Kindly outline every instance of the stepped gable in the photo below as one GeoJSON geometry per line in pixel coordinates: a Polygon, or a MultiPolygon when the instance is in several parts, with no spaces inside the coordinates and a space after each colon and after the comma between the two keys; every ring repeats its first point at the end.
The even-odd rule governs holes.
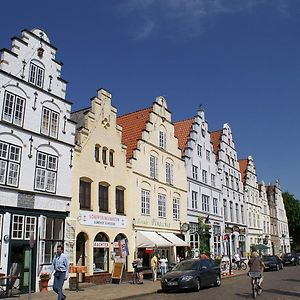
{"type": "Polygon", "coordinates": [[[217,159],[218,159],[218,153],[220,145],[222,133],[222,130],[218,130],[216,131],[210,132],[211,140],[211,141],[213,145],[213,150],[215,154],[217,159]]]}
{"type": "Polygon", "coordinates": [[[137,143],[142,137],[142,133],[146,128],[146,124],[149,120],[149,116],[152,111],[152,106],[151,108],[147,108],[131,113],[121,116],[117,117],[117,124],[122,127],[122,143],[126,145],[127,147],[126,159],[128,160],[133,157],[133,152],[137,147],[137,143]]]}
{"type": "Polygon", "coordinates": [[[189,135],[192,128],[192,125],[194,121],[194,118],[193,118],[185,120],[176,122],[175,122],[174,126],[175,132],[175,137],[177,137],[178,141],[178,146],[179,148],[182,152],[183,153],[186,147],[189,135]]]}
{"type": "Polygon", "coordinates": [[[248,162],[248,159],[242,159],[238,161],[239,163],[240,170],[241,174],[241,179],[243,183],[244,186],[246,182],[246,174],[248,162]]]}

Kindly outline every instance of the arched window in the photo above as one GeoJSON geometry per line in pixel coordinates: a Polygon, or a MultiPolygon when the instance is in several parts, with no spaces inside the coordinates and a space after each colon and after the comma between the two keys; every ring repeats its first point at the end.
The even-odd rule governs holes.
{"type": "Polygon", "coordinates": [[[99,211],[102,212],[108,212],[109,210],[109,185],[106,183],[104,182],[99,184],[98,198],[99,200],[99,211]]]}
{"type": "Polygon", "coordinates": [[[106,234],[104,233],[98,233],[95,238],[94,240],[93,251],[93,271],[94,273],[101,272],[108,272],[109,262],[109,240],[106,234]]]}
{"type": "Polygon", "coordinates": [[[113,253],[115,258],[125,258],[126,256],[125,264],[125,268],[127,271],[128,261],[128,257],[129,253],[128,246],[128,240],[126,236],[124,234],[120,233],[115,237],[114,241],[113,246],[114,244],[114,251],[113,253]]]}

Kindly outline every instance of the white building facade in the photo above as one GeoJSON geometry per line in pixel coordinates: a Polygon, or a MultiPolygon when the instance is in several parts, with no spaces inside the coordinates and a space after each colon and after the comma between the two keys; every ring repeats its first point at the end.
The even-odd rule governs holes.
{"type": "Polygon", "coordinates": [[[71,107],[71,103],[65,99],[66,83],[61,77],[61,69],[62,63],[55,59],[56,49],[50,42],[45,32],[36,28],[31,31],[23,30],[21,37],[13,37],[11,50],[1,49],[0,72],[0,109],[1,113],[0,126],[0,203],[1,241],[0,272],[9,275],[15,275],[20,276],[20,285],[22,290],[26,292],[29,287],[29,275],[30,269],[32,276],[32,290],[38,290],[40,272],[49,268],[56,246],[64,243],[65,220],[68,214],[71,197],[71,173],[74,142],[75,125],[69,120],[71,107]],[[29,265],[30,246],[32,250],[32,266],[29,265]]]}
{"type": "Polygon", "coordinates": [[[219,256],[223,253],[223,239],[222,234],[224,231],[224,225],[222,211],[221,182],[221,177],[217,166],[207,122],[205,118],[204,110],[200,110],[194,118],[175,123],[175,133],[179,140],[179,146],[182,151],[182,155],[184,159],[187,173],[188,191],[188,216],[189,230],[188,241],[190,245],[191,253],[191,257],[197,257],[200,253],[200,240],[206,240],[201,238],[202,233],[208,235],[209,252],[219,256]],[[199,232],[199,216],[204,223],[210,227],[209,232],[199,232]]]}

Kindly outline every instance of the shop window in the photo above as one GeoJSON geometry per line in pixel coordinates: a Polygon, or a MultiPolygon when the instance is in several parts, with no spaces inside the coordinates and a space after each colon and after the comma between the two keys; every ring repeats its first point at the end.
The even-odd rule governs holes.
{"type": "Polygon", "coordinates": [[[108,272],[109,260],[109,241],[107,236],[103,233],[98,233],[95,238],[94,240],[93,251],[93,271],[94,273],[103,272],[108,272]]]}
{"type": "Polygon", "coordinates": [[[80,180],[79,196],[80,208],[81,209],[90,209],[91,207],[91,182],[80,180]]]}
{"type": "Polygon", "coordinates": [[[119,188],[116,188],[116,213],[120,214],[124,214],[124,190],[119,188]]]}
{"type": "Polygon", "coordinates": [[[125,263],[125,268],[127,271],[128,261],[128,257],[129,253],[128,246],[128,240],[125,235],[124,235],[120,233],[115,237],[113,245],[114,245],[114,248],[113,255],[115,259],[118,258],[125,258],[126,256],[125,263]]]}
{"type": "Polygon", "coordinates": [[[109,205],[108,200],[109,202],[108,195],[109,187],[107,185],[99,184],[99,211],[102,212],[108,212],[109,209],[109,205]]]}

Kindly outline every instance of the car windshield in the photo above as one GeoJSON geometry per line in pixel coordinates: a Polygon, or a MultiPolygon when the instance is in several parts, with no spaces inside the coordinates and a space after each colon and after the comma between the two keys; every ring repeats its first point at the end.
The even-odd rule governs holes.
{"type": "Polygon", "coordinates": [[[263,256],[263,261],[275,261],[276,260],[275,256],[263,256]]]}
{"type": "Polygon", "coordinates": [[[283,256],[284,258],[288,258],[292,257],[292,254],[290,253],[285,254],[283,256]]]}
{"type": "Polygon", "coordinates": [[[172,270],[175,271],[180,271],[195,270],[197,269],[198,263],[197,263],[198,261],[189,260],[187,261],[183,261],[175,266],[172,270]]]}

